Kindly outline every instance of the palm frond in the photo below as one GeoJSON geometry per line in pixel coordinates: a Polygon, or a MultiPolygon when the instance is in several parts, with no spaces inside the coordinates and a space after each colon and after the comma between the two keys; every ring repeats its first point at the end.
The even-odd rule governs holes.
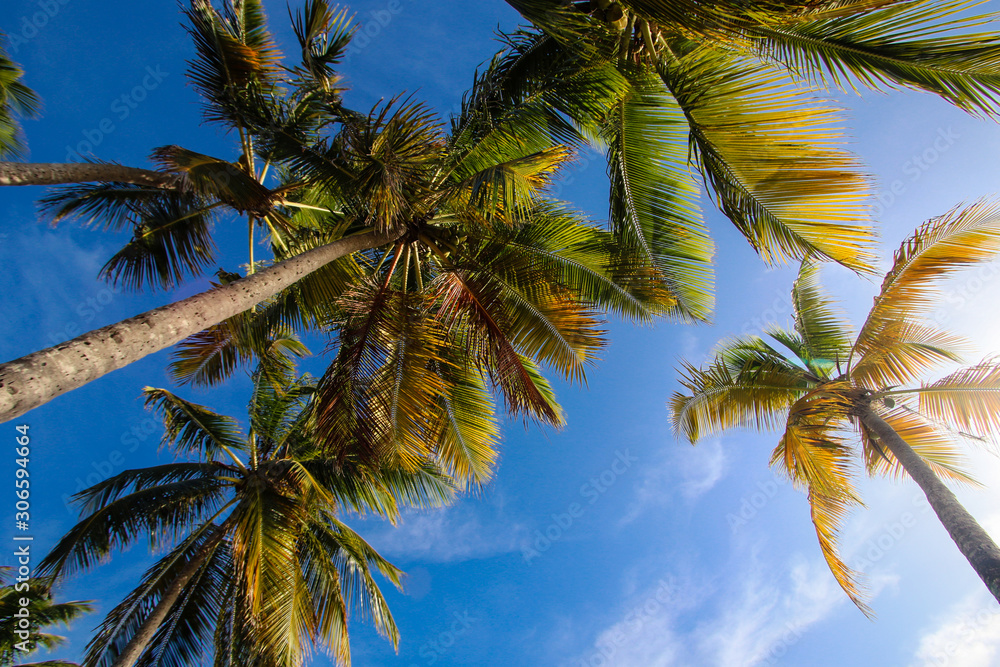
{"type": "MultiPolygon", "coordinates": [[[[41,107],[41,101],[37,94],[25,85],[23,81],[24,71],[10,59],[0,43],[0,157],[11,158],[23,158],[26,153],[26,147],[19,120],[24,117],[35,117],[41,107]]],[[[0,41],[4,36],[0,32],[0,41]]]]}
{"type": "Polygon", "coordinates": [[[610,210],[611,227],[618,239],[646,259],[658,272],[677,302],[675,312],[681,316],[704,320],[709,317],[713,306],[713,274],[711,263],[714,249],[697,204],[699,188],[688,168],[687,125],[685,117],[677,103],[653,73],[643,75],[637,74],[630,76],[631,90],[616,103],[607,118],[603,136],[608,146],[608,170],[611,183],[610,210]]]}
{"type": "Polygon", "coordinates": [[[932,92],[965,110],[979,115],[994,116],[1000,114],[1000,79],[997,68],[1000,63],[1000,38],[994,33],[973,31],[994,21],[994,14],[959,17],[961,13],[981,3],[968,0],[917,0],[912,2],[892,2],[871,11],[829,16],[821,12],[794,22],[746,24],[745,31],[761,54],[783,64],[796,74],[844,88],[854,88],[858,85],[878,89],[906,87],[932,92]]]}
{"type": "Polygon", "coordinates": [[[833,301],[822,292],[819,283],[819,264],[811,259],[805,259],[802,264],[793,288],[792,295],[796,330],[802,338],[811,364],[816,366],[815,370],[820,370],[819,366],[829,367],[847,359],[851,348],[850,326],[845,319],[832,309],[833,301]]]}
{"type": "Polygon", "coordinates": [[[809,383],[800,370],[785,362],[759,338],[750,337],[727,342],[721,345],[712,361],[701,369],[685,362],[681,368],[680,384],[690,393],[675,392],[670,402],[673,425],[677,432],[684,435],[693,443],[703,437],[729,428],[751,426],[764,430],[775,430],[781,425],[789,407],[809,389],[809,383]]]}
{"type": "MultiPolygon", "coordinates": [[[[925,417],[909,409],[904,405],[880,415],[920,457],[924,459],[938,477],[976,486],[981,486],[965,467],[966,461],[956,446],[955,439],[934,424],[925,417]]],[[[902,465],[895,459],[888,447],[882,446],[874,434],[866,432],[865,447],[865,459],[870,474],[884,475],[899,479],[906,477],[906,472],[902,465]]]]}
{"type": "Polygon", "coordinates": [[[165,428],[163,443],[179,453],[199,453],[211,460],[215,460],[225,453],[233,457],[235,452],[247,449],[246,439],[235,420],[229,417],[217,414],[206,407],[189,402],[166,390],[147,387],[144,391],[147,407],[151,406],[163,416],[165,428]]]}
{"type": "MultiPolygon", "coordinates": [[[[886,350],[898,336],[900,327],[913,322],[933,308],[938,295],[932,288],[935,283],[957,270],[974,264],[993,260],[1000,251],[1000,202],[982,200],[972,205],[955,209],[944,215],[925,222],[896,251],[891,269],[887,272],[873,306],[860,330],[851,354],[857,358],[857,365],[863,368],[867,354],[886,357],[886,350]]],[[[869,376],[879,376],[878,363],[871,363],[866,371],[869,376]]]]}
{"type": "Polygon", "coordinates": [[[783,74],[768,66],[735,57],[715,48],[681,45],[685,54],[675,58],[667,50],[659,68],[660,76],[687,117],[691,131],[691,151],[715,193],[717,203],[766,262],[781,262],[811,255],[835,261],[855,271],[871,272],[873,233],[867,222],[866,198],[870,192],[868,182],[858,171],[858,161],[837,146],[844,140],[836,128],[841,119],[833,109],[808,97],[802,89],[789,84],[783,74]]]}
{"type": "Polygon", "coordinates": [[[983,435],[1000,430],[1000,364],[996,358],[989,358],[974,366],[961,369],[935,382],[922,385],[920,389],[914,390],[919,399],[919,411],[930,418],[941,420],[963,431],[983,435]]]}

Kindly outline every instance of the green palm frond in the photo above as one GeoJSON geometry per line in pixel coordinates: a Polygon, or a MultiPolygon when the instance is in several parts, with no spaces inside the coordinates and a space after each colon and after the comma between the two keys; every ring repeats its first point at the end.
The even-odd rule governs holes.
{"type": "Polygon", "coordinates": [[[224,501],[225,485],[213,477],[189,479],[162,484],[131,493],[103,506],[82,520],[68,532],[39,564],[38,571],[43,574],[59,577],[90,569],[106,559],[111,551],[126,548],[138,540],[147,539],[154,550],[169,542],[185,531],[190,525],[210,518],[227,506],[224,501]]]}
{"type": "Polygon", "coordinates": [[[501,266],[528,267],[546,274],[551,282],[565,285],[584,303],[591,304],[603,310],[641,322],[651,322],[654,316],[672,312],[677,299],[662,283],[659,273],[638,256],[625,249],[611,233],[598,228],[580,214],[555,203],[546,203],[533,208],[529,222],[514,230],[496,230],[496,243],[489,246],[489,252],[503,253],[505,259],[496,259],[501,266]]]}
{"type": "Polygon", "coordinates": [[[438,457],[451,477],[461,484],[469,483],[476,486],[486,485],[492,477],[498,459],[499,435],[495,402],[481,373],[467,362],[456,361],[442,367],[447,392],[441,397],[443,408],[440,412],[442,423],[440,441],[438,447],[438,457]]]}
{"type": "Polygon", "coordinates": [[[218,414],[203,406],[189,402],[166,390],[148,387],[144,389],[146,406],[154,409],[163,416],[165,427],[163,443],[180,453],[198,453],[211,460],[217,459],[224,453],[235,461],[239,461],[235,453],[246,449],[245,437],[240,430],[237,422],[232,418],[218,414]]]}
{"type": "Polygon", "coordinates": [[[26,148],[19,119],[35,117],[39,112],[41,101],[37,94],[23,83],[24,72],[16,63],[11,60],[3,47],[4,35],[0,32],[0,157],[11,158],[19,158],[25,156],[26,148]]]}
{"type": "Polygon", "coordinates": [[[90,601],[55,602],[53,594],[53,582],[50,578],[32,577],[30,584],[25,590],[23,584],[6,583],[7,578],[0,570],[0,664],[13,665],[16,659],[18,666],[41,665],[52,665],[56,667],[78,667],[75,663],[54,660],[37,663],[22,662],[27,655],[16,646],[23,642],[35,648],[45,648],[49,650],[65,644],[65,638],[51,633],[51,626],[62,625],[68,628],[72,622],[81,616],[94,610],[90,601]],[[15,630],[28,631],[27,635],[18,635],[15,630]],[[22,609],[27,609],[28,617],[23,616],[22,609]]]}
{"type": "Polygon", "coordinates": [[[338,85],[340,79],[333,67],[341,62],[354,31],[347,8],[333,8],[324,0],[307,0],[302,9],[296,11],[293,17],[293,29],[302,52],[302,66],[294,70],[297,95],[318,94],[328,101],[335,101],[341,92],[338,85]]]}
{"type": "Polygon", "coordinates": [[[831,16],[818,13],[793,22],[745,24],[746,33],[760,53],[784,65],[797,74],[851,89],[858,85],[878,89],[905,87],[929,91],[972,113],[995,116],[1000,112],[1000,75],[996,72],[1000,59],[1000,39],[996,34],[974,31],[994,21],[994,15],[959,16],[980,3],[968,0],[919,0],[911,2],[892,2],[870,11],[831,16]]]}
{"type": "Polygon", "coordinates": [[[113,283],[137,290],[145,286],[170,290],[185,279],[186,275],[197,275],[214,262],[216,247],[211,234],[212,206],[206,206],[201,200],[181,194],[170,194],[154,200],[142,202],[133,222],[133,238],[102,267],[101,275],[113,283]]]}
{"type": "Polygon", "coordinates": [[[215,10],[209,0],[194,0],[190,9],[184,12],[189,20],[188,31],[195,43],[196,57],[189,64],[189,76],[204,100],[203,112],[206,120],[233,126],[241,126],[251,92],[269,90],[276,82],[280,56],[265,26],[262,5],[257,0],[241,0],[227,3],[222,12],[215,10]]]}
{"type": "MultiPolygon", "coordinates": [[[[90,183],[56,187],[38,201],[43,213],[50,216],[53,224],[75,218],[90,226],[102,225],[105,230],[118,231],[139,223],[145,213],[158,202],[170,201],[179,195],[163,189],[124,183],[90,183]]],[[[201,199],[202,204],[207,207],[209,202],[201,199]]],[[[187,199],[198,199],[189,195],[187,199]]]]}
{"type": "Polygon", "coordinates": [[[670,401],[674,428],[692,442],[725,429],[744,426],[752,426],[762,430],[775,430],[783,423],[788,407],[808,390],[809,383],[794,366],[787,363],[759,338],[751,337],[723,343],[712,360],[702,369],[686,363],[681,368],[680,384],[690,393],[675,393],[670,401]]]}
{"type": "MultiPolygon", "coordinates": [[[[441,302],[439,316],[444,326],[449,329],[460,327],[466,331],[468,349],[478,364],[488,373],[491,380],[503,395],[511,413],[526,415],[557,425],[562,423],[560,411],[539,385],[540,377],[533,372],[534,363],[526,364],[527,359],[514,343],[514,337],[520,333],[527,335],[556,335],[551,339],[554,345],[561,344],[559,332],[536,332],[518,329],[521,323],[512,320],[504,298],[503,286],[494,281],[483,281],[467,271],[454,270],[441,274],[435,282],[436,298],[441,302]]],[[[573,359],[560,370],[571,372],[577,365],[573,359]]]]}
{"type": "Polygon", "coordinates": [[[835,261],[856,271],[871,272],[873,234],[867,223],[866,201],[870,185],[858,172],[858,161],[837,147],[844,140],[836,127],[841,119],[833,109],[806,96],[774,68],[706,47],[681,46],[687,52],[680,56],[667,56],[658,64],[662,79],[686,115],[691,128],[691,150],[714,191],[721,210],[731,219],[766,262],[779,262],[813,255],[835,261]]]}
{"type": "Polygon", "coordinates": [[[850,326],[845,319],[833,310],[833,301],[822,292],[819,283],[819,264],[814,260],[806,258],[801,265],[792,293],[795,322],[795,329],[803,339],[805,349],[808,353],[808,360],[814,371],[820,370],[820,366],[827,368],[846,361],[851,348],[851,331],[850,326]]]}
{"type": "Polygon", "coordinates": [[[210,197],[225,204],[241,214],[246,211],[264,213],[269,211],[275,199],[275,195],[239,165],[195,152],[178,146],[163,146],[153,150],[152,159],[163,170],[181,175],[186,187],[204,197],[210,197]]]}
{"type": "MultiPolygon", "coordinates": [[[[87,646],[84,663],[96,667],[110,667],[155,608],[175,578],[191,563],[198,567],[194,577],[203,584],[212,579],[214,586],[198,586],[196,605],[202,618],[189,618],[183,629],[192,631],[191,635],[179,637],[180,642],[171,647],[171,639],[179,639],[173,631],[177,624],[162,625],[151,645],[158,647],[159,658],[166,658],[165,663],[180,666],[201,656],[201,645],[205,640],[205,612],[211,613],[222,601],[212,595],[222,582],[226,572],[220,572],[220,560],[224,561],[226,548],[222,541],[211,536],[219,534],[207,530],[196,532],[161,558],[147,570],[138,586],[110,611],[87,646]]],[[[150,664],[151,652],[147,650],[138,664],[150,664]]],[[[178,609],[177,617],[183,615],[183,609],[178,609]]]]}
{"type": "Polygon", "coordinates": [[[683,112],[653,73],[630,76],[631,90],[615,104],[606,121],[603,137],[608,146],[608,170],[611,183],[610,216],[612,231],[625,245],[645,258],[658,272],[677,302],[674,312],[682,316],[705,320],[712,311],[713,272],[711,266],[714,247],[705,227],[697,203],[699,188],[688,168],[687,125],[683,112]]]}

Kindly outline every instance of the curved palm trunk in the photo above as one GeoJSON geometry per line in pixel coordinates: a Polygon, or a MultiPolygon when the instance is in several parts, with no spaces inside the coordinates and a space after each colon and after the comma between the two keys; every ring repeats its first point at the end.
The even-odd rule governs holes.
{"type": "Polygon", "coordinates": [[[92,182],[117,182],[141,185],[150,185],[162,188],[176,188],[179,184],[179,179],[177,175],[159,171],[155,171],[113,164],[91,163],[34,163],[0,162],[0,186],[45,185],[92,182]]]}
{"type": "Polygon", "coordinates": [[[940,480],[927,464],[895,431],[891,426],[877,415],[869,404],[859,410],[859,416],[864,425],[889,449],[910,476],[924,492],[931,506],[953,540],[994,597],[1000,602],[1000,548],[961,504],[956,497],[940,480]]]}
{"type": "Polygon", "coordinates": [[[115,660],[111,667],[133,667],[157,632],[185,588],[224,536],[226,531],[220,526],[215,526],[209,534],[205,542],[185,565],[168,587],[156,606],[139,628],[136,633],[115,660]]]}
{"type": "Polygon", "coordinates": [[[0,365],[0,422],[7,421],[106,374],[168,347],[195,333],[244,311],[290,286],[303,277],[342,257],[361,250],[377,247],[395,240],[402,232],[369,232],[347,237],[304,253],[234,282],[84,334],[66,342],[0,365]]]}

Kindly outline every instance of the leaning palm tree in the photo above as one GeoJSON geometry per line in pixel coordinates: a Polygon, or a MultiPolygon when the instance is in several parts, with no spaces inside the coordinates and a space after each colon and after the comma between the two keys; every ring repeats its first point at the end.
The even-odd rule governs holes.
{"type": "MultiPolygon", "coordinates": [[[[438,273],[442,257],[457,267],[479,253],[494,229],[501,236],[537,216],[558,227],[574,216],[544,205],[539,195],[571,153],[557,144],[510,140],[512,119],[494,120],[487,109],[469,107],[461,120],[462,131],[446,135],[423,105],[398,100],[362,115],[342,108],[333,67],[350,38],[346,17],[313,0],[293,22],[304,53],[303,63],[277,77],[276,57],[257,2],[236,2],[220,15],[200,1],[190,13],[198,54],[191,75],[206,101],[206,115],[241,136],[242,157],[231,163],[173,147],[157,150],[165,183],[99,177],[113,182],[75,186],[46,200],[55,217],[95,218],[112,227],[134,225],[136,237],[108,263],[104,275],[132,286],[170,286],[210,262],[209,217],[222,210],[243,211],[251,227],[264,223],[278,264],[259,270],[251,260],[249,276],[236,281],[231,273],[212,291],[79,337],[75,340],[0,366],[0,414],[7,419],[100,375],[228,319],[245,320],[256,303],[287,325],[317,327],[339,317],[335,301],[347,287],[391,267],[395,282],[405,271],[422,290],[421,256],[434,246],[431,268],[438,273]],[[460,257],[446,258],[471,236],[476,242],[460,257]],[[273,188],[262,185],[264,172],[281,174],[273,188]]],[[[557,312],[569,298],[575,312],[607,308],[644,311],[644,316],[671,307],[651,270],[635,264],[628,249],[614,249],[597,231],[583,230],[566,249],[567,236],[539,244],[531,251],[548,258],[544,272],[520,261],[521,276],[507,275],[507,293],[514,280],[527,302],[536,326],[551,329],[555,317],[564,319],[560,345],[575,345],[565,335],[580,324],[557,312]],[[545,276],[561,275],[559,284],[542,285],[545,276]],[[645,306],[643,292],[664,303],[645,306]],[[593,294],[572,294],[588,284],[593,294]]],[[[524,314],[518,321],[492,322],[493,329],[520,339],[522,351],[543,361],[551,354],[535,345],[547,332],[526,330],[524,314]]],[[[526,385],[535,375],[506,345],[495,354],[504,357],[507,375],[522,384],[540,406],[538,392],[526,385]]],[[[193,348],[234,338],[233,320],[186,341],[193,348]]],[[[244,347],[215,355],[223,367],[263,351],[244,347]]],[[[570,349],[569,372],[579,377],[579,364],[593,356],[586,350],[570,349]]],[[[242,336],[243,342],[273,339],[274,329],[261,324],[262,336],[242,336]]],[[[580,333],[581,346],[592,350],[592,334],[580,333]]],[[[537,237],[540,226],[523,234],[537,237]]],[[[703,285],[684,287],[693,294],[703,285]]],[[[585,314],[588,328],[595,317],[585,314]]]]}
{"type": "Polygon", "coordinates": [[[247,434],[234,420],[161,389],[146,388],[146,401],[164,416],[164,442],[186,460],[145,469],[127,471],[78,494],[87,516],[60,541],[39,567],[56,578],[93,566],[113,551],[148,537],[152,549],[172,545],[167,554],[150,568],[139,585],[107,616],[87,650],[85,665],[106,665],[201,664],[210,659],[217,665],[300,665],[316,645],[329,652],[339,664],[349,664],[348,619],[353,615],[369,620],[382,635],[398,642],[397,630],[374,576],[377,571],[398,586],[401,574],[340,519],[343,512],[372,513],[395,521],[402,507],[439,505],[449,499],[452,486],[429,458],[405,469],[398,465],[371,466],[352,455],[331,456],[314,438],[314,380],[274,372],[255,372],[247,434]]]}
{"type": "MultiPolygon", "coordinates": [[[[58,624],[67,626],[80,616],[92,611],[91,603],[85,601],[53,602],[51,579],[32,577],[30,581],[7,584],[0,587],[0,665],[7,667],[39,648],[52,649],[63,644],[66,639],[45,630],[50,626],[58,624]],[[29,601],[27,605],[21,603],[25,600],[29,601]]],[[[41,662],[17,663],[20,667],[78,667],[75,663],[59,660],[49,660],[41,662]]]]}
{"type": "Polygon", "coordinates": [[[772,328],[767,331],[772,343],[758,336],[741,337],[722,344],[710,361],[700,368],[685,363],[681,381],[687,392],[673,395],[672,410],[675,427],[693,442],[706,435],[736,426],[785,429],[770,463],[806,490],[819,542],[828,565],[842,588],[868,614],[856,573],[842,562],[837,551],[837,532],[847,510],[860,502],[853,483],[853,458],[860,455],[869,474],[907,475],[919,485],[945,528],[995,598],[1000,599],[1000,549],[940,479],[971,481],[961,468],[956,439],[981,439],[1000,428],[1000,361],[994,358],[915,387],[914,382],[939,364],[959,361],[960,339],[921,320],[936,305],[933,284],[962,267],[995,259],[1000,251],[1000,203],[982,202],[928,221],[900,246],[864,323],[852,341],[849,325],[834,312],[818,284],[816,262],[804,261],[793,291],[794,329],[772,328]]]}

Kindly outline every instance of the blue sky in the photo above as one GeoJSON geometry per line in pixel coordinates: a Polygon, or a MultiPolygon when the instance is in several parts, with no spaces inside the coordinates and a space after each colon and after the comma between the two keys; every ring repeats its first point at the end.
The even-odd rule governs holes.
{"type": "MultiPolygon", "coordinates": [[[[388,592],[402,636],[399,653],[358,622],[351,631],[357,665],[719,666],[864,664],[983,667],[1000,663],[999,610],[910,483],[876,479],[862,485],[868,508],[854,513],[842,534],[846,561],[866,571],[878,619],[868,622],[837,587],[822,561],[803,496],[766,466],[776,437],[736,431],[689,447],[671,433],[665,403],[677,386],[674,368],[681,357],[700,362],[723,336],[759,331],[764,323],[788,320],[792,268],[766,269],[726,220],[704,201],[718,246],[718,307],[714,326],[659,325],[642,329],[611,322],[611,344],[584,387],[558,385],[569,423],[561,432],[508,423],[498,478],[479,495],[439,511],[408,515],[401,527],[353,521],[368,540],[410,574],[406,593],[388,592]]],[[[64,161],[73,149],[130,165],[145,166],[150,148],[171,143],[223,157],[232,155],[231,141],[212,127],[199,126],[199,102],[183,75],[191,50],[175,3],[78,0],[7,0],[0,16],[0,29],[17,38],[10,50],[46,103],[44,116],[25,125],[34,162],[64,161]]],[[[925,94],[843,96],[854,149],[876,179],[883,254],[888,255],[917,224],[958,204],[996,193],[1000,126],[974,119],[925,94]]],[[[70,224],[53,229],[35,212],[40,189],[0,191],[0,293],[5,317],[0,356],[7,360],[204,289],[196,280],[169,294],[116,292],[95,276],[122,239],[70,224]]],[[[143,385],[168,386],[162,352],[30,412],[35,546],[39,555],[75,522],[64,497],[108,475],[167,458],[156,450],[160,431],[138,397],[143,385]]],[[[345,64],[349,105],[362,109],[407,90],[447,115],[456,106],[476,67],[498,48],[491,31],[516,26],[518,16],[499,0],[472,3],[372,0],[351,3],[368,35],[345,64]]],[[[1000,266],[966,272],[948,284],[937,320],[974,340],[973,360],[1000,349],[1000,266]]],[[[136,581],[150,560],[141,546],[65,586],[64,597],[97,599],[100,612],[75,623],[61,657],[76,658],[100,618],[136,581]]],[[[1000,462],[991,453],[971,452],[970,465],[987,489],[957,489],[964,503],[995,536],[1000,534],[1000,462]]],[[[607,186],[601,156],[591,153],[566,175],[560,194],[598,220],[606,215],[607,186]]],[[[877,287],[837,268],[824,269],[826,284],[855,318],[864,312],[877,287]]],[[[248,395],[245,378],[212,393],[183,390],[183,394],[239,417],[248,395]]],[[[221,265],[233,271],[246,259],[242,228],[220,231],[221,265]]],[[[284,3],[268,2],[272,25],[286,45],[290,36],[284,3]]],[[[0,465],[0,476],[13,476],[13,457],[0,465]]],[[[12,440],[13,424],[0,427],[12,440]]]]}

